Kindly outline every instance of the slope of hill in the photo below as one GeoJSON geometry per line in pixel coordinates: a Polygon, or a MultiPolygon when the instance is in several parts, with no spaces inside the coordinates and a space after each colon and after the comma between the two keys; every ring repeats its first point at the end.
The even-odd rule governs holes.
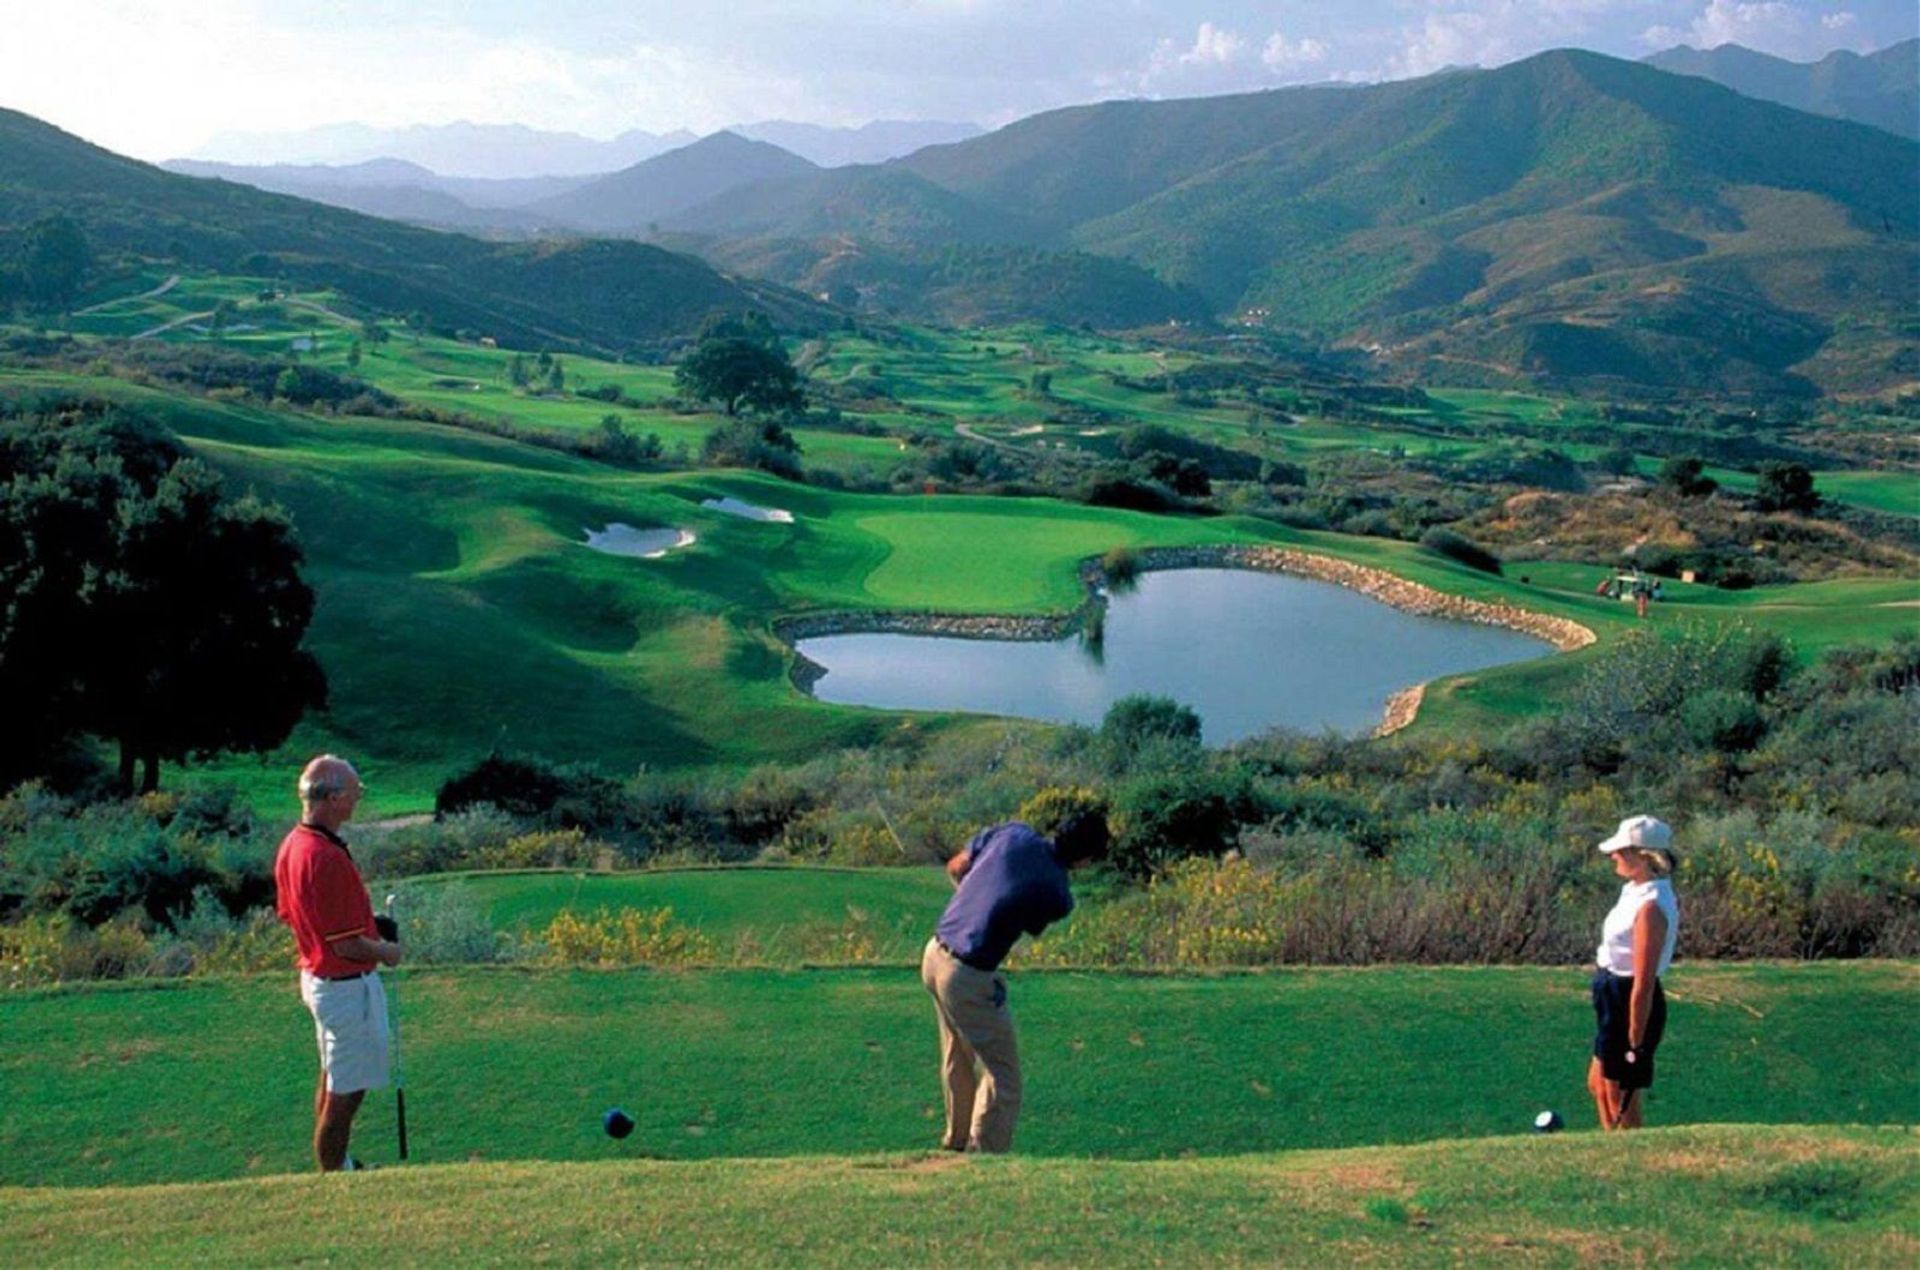
{"type": "Polygon", "coordinates": [[[985,208],[906,170],[890,167],[854,166],[828,170],[810,169],[803,173],[740,185],[683,210],[663,221],[668,230],[736,237],[803,238],[828,234],[885,242],[922,242],[947,244],[1032,242],[1040,236],[1019,214],[985,208]]]}
{"type": "Polygon", "coordinates": [[[803,298],[730,282],[699,260],[638,243],[598,241],[498,244],[401,225],[229,183],[180,176],[110,153],[18,112],[0,111],[0,227],[22,225],[40,216],[62,211],[81,223],[100,256],[158,260],[286,278],[306,285],[333,287],[375,311],[423,313],[435,327],[476,329],[510,343],[621,349],[687,333],[715,310],[758,307],[791,324],[813,322],[819,310],[803,298]]]}
{"type": "Polygon", "coordinates": [[[1379,348],[1391,357],[1440,358],[1495,378],[1610,379],[1689,389],[1887,389],[1915,378],[1909,314],[1920,272],[1920,205],[1912,186],[1920,149],[1901,137],[1743,97],[1711,83],[1593,54],[1561,50],[1488,72],[1459,72],[1367,88],[1312,88],[1184,102],[1112,103],[1038,116],[974,141],[925,151],[897,164],[990,208],[1018,212],[1064,243],[1137,262],[1171,284],[1197,287],[1218,313],[1253,309],[1257,318],[1379,348]]]}
{"type": "Polygon", "coordinates": [[[1486,1262],[1895,1265],[1910,1262],[1920,1193],[1913,1150],[1898,1132],[1783,1126],[1701,1126],[1604,1137],[1594,1134],[1147,1162],[903,1154],[683,1163],[648,1160],[640,1137],[603,1146],[609,1162],[571,1165],[478,1163],[405,1168],[333,1182],[319,1206],[311,1176],[289,1175],[210,1185],[0,1190],[0,1210],[23,1256],[36,1265],[275,1264],[322,1262],[338,1257],[343,1229],[381,1231],[381,1259],[390,1265],[663,1264],[883,1266],[1000,1263],[1035,1265],[1450,1264],[1486,1262]],[[996,1221],[954,1220],[954,1212],[996,1214],[996,1221]]]}
{"type": "Polygon", "coordinates": [[[1730,43],[1708,50],[1680,45],[1648,56],[1643,62],[1666,71],[1709,79],[1743,94],[1816,114],[1867,124],[1912,139],[1920,139],[1920,39],[1910,39],[1865,56],[1839,49],[1814,63],[1794,63],[1730,43]]]}
{"type": "Polygon", "coordinates": [[[729,192],[758,182],[818,171],[813,164],[776,146],[721,131],[689,145],[600,178],[570,192],[530,204],[528,210],[595,232],[643,233],[649,226],[729,192]]]}
{"type": "Polygon", "coordinates": [[[838,236],[823,238],[688,239],[688,247],[728,272],[770,280],[851,308],[948,326],[968,327],[1038,321],[1064,326],[1087,324],[1107,330],[1207,321],[1211,315],[1205,300],[1192,290],[1170,287],[1148,271],[1125,260],[1079,252],[982,243],[941,246],[926,243],[865,241],[838,236]]]}

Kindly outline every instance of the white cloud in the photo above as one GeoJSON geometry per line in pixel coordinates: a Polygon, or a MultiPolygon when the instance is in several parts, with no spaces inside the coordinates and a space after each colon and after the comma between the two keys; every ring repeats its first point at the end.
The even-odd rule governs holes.
{"type": "Polygon", "coordinates": [[[1212,22],[1202,22],[1197,30],[1193,46],[1179,57],[1179,62],[1186,65],[1230,64],[1238,60],[1248,47],[1247,41],[1236,33],[1215,27],[1212,22]]]}
{"type": "Polygon", "coordinates": [[[1707,50],[1731,43],[1791,60],[1815,60],[1831,50],[1835,36],[1845,33],[1858,40],[1856,15],[1850,11],[1833,11],[1820,16],[1817,23],[1810,11],[1779,0],[1710,0],[1687,26],[1654,26],[1641,33],[1640,42],[1649,48],[1663,48],[1682,43],[1707,50]]]}
{"type": "Polygon", "coordinates": [[[1177,96],[1257,90],[1287,83],[1297,70],[1326,61],[1330,46],[1312,37],[1291,38],[1276,29],[1258,47],[1249,37],[1206,20],[1199,24],[1191,42],[1164,38],[1156,45],[1144,68],[1123,81],[1134,90],[1153,96],[1177,96]]]}
{"type": "Polygon", "coordinates": [[[1275,31],[1269,37],[1262,49],[1261,62],[1272,70],[1282,70],[1324,62],[1330,52],[1326,44],[1308,36],[1290,42],[1281,31],[1275,31]]]}

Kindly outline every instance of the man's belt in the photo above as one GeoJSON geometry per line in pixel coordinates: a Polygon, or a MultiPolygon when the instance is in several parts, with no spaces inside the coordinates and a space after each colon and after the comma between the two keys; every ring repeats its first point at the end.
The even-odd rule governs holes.
{"type": "Polygon", "coordinates": [[[315,978],[327,982],[337,982],[354,980],[363,978],[372,973],[372,969],[345,974],[328,976],[316,975],[315,978]]]}
{"type": "Polygon", "coordinates": [[[938,947],[959,963],[984,973],[994,973],[996,968],[982,965],[971,959],[961,954],[936,936],[935,941],[938,947]]]}

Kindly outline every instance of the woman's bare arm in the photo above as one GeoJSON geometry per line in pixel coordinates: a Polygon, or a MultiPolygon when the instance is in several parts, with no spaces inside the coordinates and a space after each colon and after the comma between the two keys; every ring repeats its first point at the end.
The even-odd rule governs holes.
{"type": "Polygon", "coordinates": [[[1644,1042],[1653,1002],[1661,951],[1664,947],[1668,922],[1658,903],[1648,902],[1635,918],[1633,945],[1633,985],[1630,1002],[1628,1042],[1630,1048],[1638,1049],[1644,1042]]]}

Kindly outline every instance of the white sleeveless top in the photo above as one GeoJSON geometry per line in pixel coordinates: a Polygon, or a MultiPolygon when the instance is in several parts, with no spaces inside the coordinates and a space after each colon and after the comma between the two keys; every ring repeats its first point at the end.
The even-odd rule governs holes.
{"type": "Polygon", "coordinates": [[[1644,883],[1628,883],[1623,886],[1619,900],[1604,920],[1602,938],[1596,956],[1597,965],[1618,976],[1629,977],[1633,974],[1633,936],[1635,922],[1641,910],[1649,903],[1656,903],[1666,917],[1667,925],[1664,943],[1659,956],[1656,977],[1665,974],[1671,963],[1675,949],[1679,924],[1679,911],[1670,879],[1656,878],[1644,883]]]}

